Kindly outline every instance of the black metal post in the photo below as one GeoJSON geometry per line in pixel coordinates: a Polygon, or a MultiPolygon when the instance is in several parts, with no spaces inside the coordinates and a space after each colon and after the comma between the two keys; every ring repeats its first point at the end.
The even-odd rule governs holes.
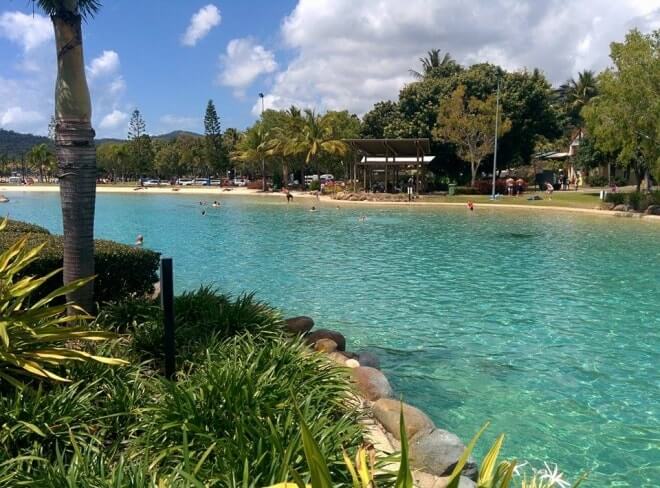
{"type": "Polygon", "coordinates": [[[164,341],[165,363],[165,375],[170,380],[174,379],[176,364],[175,329],[174,312],[173,266],[173,262],[172,258],[161,258],[161,264],[160,281],[161,303],[164,315],[164,341]]]}

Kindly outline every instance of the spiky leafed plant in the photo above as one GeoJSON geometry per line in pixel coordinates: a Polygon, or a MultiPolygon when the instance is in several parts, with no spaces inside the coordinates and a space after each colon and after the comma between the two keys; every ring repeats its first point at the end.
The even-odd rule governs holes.
{"type": "MultiPolygon", "coordinates": [[[[78,323],[88,318],[82,309],[72,304],[52,304],[59,298],[84,285],[90,278],[72,281],[68,284],[55,290],[36,302],[30,303],[31,294],[61,270],[56,270],[40,278],[28,276],[20,278],[16,277],[36,260],[44,244],[31,249],[26,246],[28,238],[24,237],[16,242],[0,255],[0,385],[8,383],[16,387],[24,387],[21,378],[27,376],[56,381],[68,381],[50,369],[68,361],[95,361],[110,364],[126,364],[123,360],[96,356],[86,352],[72,348],[67,344],[73,341],[97,341],[115,337],[112,333],[90,330],[82,326],[70,325],[78,323]],[[65,315],[67,306],[77,314],[65,315]]],[[[0,225],[0,231],[4,230],[7,225],[6,218],[0,225]]]]}
{"type": "MultiPolygon", "coordinates": [[[[93,234],[96,188],[96,154],[94,144],[94,131],[91,125],[92,106],[86,78],[83,54],[82,20],[94,15],[102,3],[97,0],[36,0],[39,7],[51,17],[55,33],[57,64],[57,75],[55,91],[55,137],[56,155],[58,164],[64,235],[64,284],[94,275],[94,249],[93,234]]],[[[91,312],[93,308],[93,281],[89,281],[86,285],[70,290],[67,296],[68,300],[91,312]]],[[[76,312],[71,308],[70,313],[76,312]]]]}

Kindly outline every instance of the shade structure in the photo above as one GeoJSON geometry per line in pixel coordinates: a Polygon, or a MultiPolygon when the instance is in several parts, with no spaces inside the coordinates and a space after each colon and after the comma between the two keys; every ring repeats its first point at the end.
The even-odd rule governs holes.
{"type": "Polygon", "coordinates": [[[426,168],[433,160],[435,156],[430,156],[430,139],[418,138],[409,139],[345,139],[344,141],[353,151],[356,157],[353,164],[353,183],[354,189],[358,182],[366,191],[401,192],[403,186],[413,186],[415,193],[425,192],[426,186],[426,168]]]}

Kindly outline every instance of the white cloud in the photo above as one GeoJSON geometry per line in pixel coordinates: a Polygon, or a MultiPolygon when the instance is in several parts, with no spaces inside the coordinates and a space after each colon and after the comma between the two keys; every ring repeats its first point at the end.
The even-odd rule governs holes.
{"type": "Polygon", "coordinates": [[[120,66],[120,61],[118,53],[112,50],[104,50],[101,55],[93,59],[89,66],[87,66],[87,71],[90,78],[94,78],[102,76],[116,73],[120,66]]]}
{"type": "Polygon", "coordinates": [[[19,106],[12,106],[0,113],[0,127],[19,127],[33,124],[36,122],[44,122],[44,115],[39,112],[30,110],[25,110],[19,106]]]}
{"type": "MultiPolygon", "coordinates": [[[[646,30],[660,21],[660,0],[556,0],[549,2],[529,0],[409,0],[403,2],[396,0],[299,0],[295,8],[282,24],[281,32],[285,45],[295,53],[287,67],[276,75],[272,88],[264,101],[275,108],[285,108],[292,103],[322,109],[347,109],[360,113],[369,110],[375,101],[396,98],[403,85],[411,80],[408,69],[419,69],[419,58],[433,47],[449,53],[462,64],[488,61],[500,64],[508,69],[541,68],[552,82],[559,83],[583,69],[601,69],[608,65],[609,43],[623,38],[628,29],[637,26],[646,30]]],[[[256,103],[252,113],[260,112],[260,103],[256,103]]]]}
{"type": "Polygon", "coordinates": [[[189,46],[195,46],[197,42],[208,34],[212,28],[220,24],[221,20],[221,15],[219,9],[212,3],[201,8],[192,16],[188,27],[181,40],[182,44],[189,46]]]}
{"type": "Polygon", "coordinates": [[[251,38],[243,38],[241,39],[234,39],[229,42],[226,49],[226,54],[221,55],[221,63],[223,70],[219,75],[218,80],[221,84],[235,88],[237,94],[242,95],[242,91],[256,79],[260,75],[274,72],[278,68],[273,52],[266,50],[263,46],[256,44],[251,38]]]}
{"type": "Polygon", "coordinates": [[[121,128],[127,124],[129,116],[127,112],[123,112],[117,109],[115,109],[109,113],[104,116],[101,120],[99,124],[99,128],[106,130],[116,130],[121,128]]]}
{"type": "Polygon", "coordinates": [[[0,36],[4,37],[23,46],[24,51],[30,51],[38,47],[54,38],[53,26],[49,18],[38,14],[32,15],[16,11],[12,12],[4,12],[0,17],[0,36]]]}

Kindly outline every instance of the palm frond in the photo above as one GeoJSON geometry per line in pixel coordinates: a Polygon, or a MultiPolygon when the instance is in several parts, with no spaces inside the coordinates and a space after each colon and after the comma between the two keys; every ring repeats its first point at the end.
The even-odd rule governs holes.
{"type": "Polygon", "coordinates": [[[51,16],[65,14],[79,14],[83,19],[92,18],[97,14],[100,9],[102,4],[100,0],[78,0],[74,11],[70,10],[69,2],[65,2],[64,0],[31,0],[34,2],[47,14],[51,16]]]}

